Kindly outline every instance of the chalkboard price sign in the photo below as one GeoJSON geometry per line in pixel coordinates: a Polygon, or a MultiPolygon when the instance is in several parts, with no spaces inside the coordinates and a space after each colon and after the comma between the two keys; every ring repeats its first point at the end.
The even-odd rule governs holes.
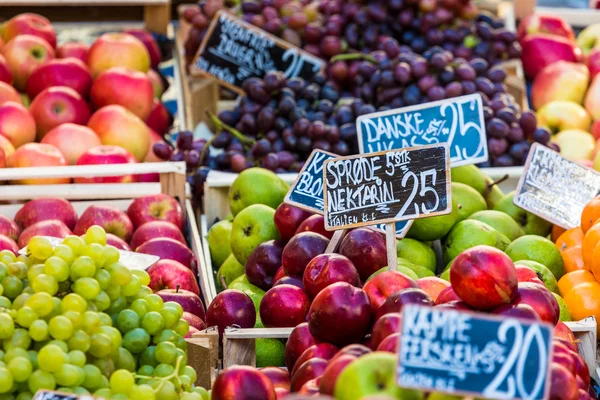
{"type": "Polygon", "coordinates": [[[94,400],[95,397],[88,395],[82,395],[70,394],[61,392],[46,390],[38,390],[33,397],[32,400],[94,400]]]}
{"type": "Polygon", "coordinates": [[[228,88],[242,94],[241,84],[248,78],[253,77],[262,78],[267,72],[275,70],[282,71],[286,78],[301,77],[307,80],[312,78],[324,68],[326,62],[226,12],[221,10],[216,15],[211,23],[192,64],[190,72],[194,76],[213,76],[228,88]]]}
{"type": "Polygon", "coordinates": [[[325,186],[324,200],[325,214],[325,226],[327,230],[347,229],[355,227],[380,224],[445,214],[451,212],[451,200],[448,144],[437,144],[433,145],[337,158],[325,161],[323,174],[325,186]]]}
{"type": "Polygon", "coordinates": [[[545,323],[449,309],[408,305],[403,308],[402,326],[397,374],[398,385],[402,387],[495,399],[545,399],[549,386],[548,368],[551,358],[551,344],[553,327],[545,323]]]}
{"type": "Polygon", "coordinates": [[[570,229],[579,226],[582,212],[586,204],[600,193],[600,174],[593,170],[566,159],[556,152],[540,144],[534,144],[530,150],[525,166],[514,197],[514,204],[566,229],[570,229]]]}
{"type": "Polygon", "coordinates": [[[367,153],[441,143],[448,143],[450,148],[450,162],[452,167],[488,161],[487,141],[483,113],[482,99],[480,94],[473,94],[464,96],[402,108],[362,115],[356,120],[360,153],[367,153]]]}

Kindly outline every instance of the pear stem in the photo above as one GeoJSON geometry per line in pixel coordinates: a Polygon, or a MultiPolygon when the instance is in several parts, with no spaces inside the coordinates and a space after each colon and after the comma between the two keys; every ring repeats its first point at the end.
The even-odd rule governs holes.
{"type": "Polygon", "coordinates": [[[225,276],[221,276],[220,278],[220,282],[224,289],[228,289],[228,286],[226,281],[225,276]]]}
{"type": "Polygon", "coordinates": [[[504,176],[489,184],[488,187],[493,187],[491,186],[497,185],[509,179],[509,175],[507,174],[504,175],[504,176]]]}

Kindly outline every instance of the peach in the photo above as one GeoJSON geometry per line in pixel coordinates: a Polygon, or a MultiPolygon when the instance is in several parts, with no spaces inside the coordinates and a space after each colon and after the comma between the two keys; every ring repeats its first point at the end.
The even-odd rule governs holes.
{"type": "Polygon", "coordinates": [[[9,101],[15,102],[22,105],[22,99],[20,94],[10,85],[5,82],[0,81],[0,105],[1,105],[9,101]]]}
{"type": "Polygon", "coordinates": [[[87,63],[91,71],[94,78],[103,72],[113,67],[120,66],[143,72],[147,72],[150,67],[150,56],[148,51],[143,42],[132,35],[124,33],[105,33],[98,38],[92,45],[89,50],[87,57],[87,63]]]}
{"type": "Polygon", "coordinates": [[[87,99],[92,82],[92,77],[87,66],[82,61],[72,58],[66,59],[57,59],[51,60],[34,70],[27,82],[27,94],[32,99],[45,89],[54,86],[64,86],[72,88],[83,97],[87,99]]]}
{"type": "Polygon", "coordinates": [[[40,15],[32,13],[24,13],[13,17],[4,23],[2,33],[2,38],[7,42],[16,36],[25,35],[33,35],[45,40],[52,48],[56,48],[56,34],[50,21],[46,18],[40,15]]]}
{"type": "Polygon", "coordinates": [[[0,82],[4,82],[8,84],[12,84],[13,78],[13,76],[7,61],[5,57],[4,56],[0,54],[0,82]]]}
{"type": "Polygon", "coordinates": [[[69,42],[57,47],[56,52],[56,56],[63,59],[66,58],[75,58],[85,63],[87,59],[87,56],[90,46],[85,43],[79,42],[69,42]]]}
{"type": "Polygon", "coordinates": [[[18,243],[20,248],[26,247],[32,237],[37,236],[48,236],[60,238],[64,238],[72,234],[71,230],[60,220],[46,220],[35,223],[24,229],[19,238],[18,243]]]}
{"type": "Polygon", "coordinates": [[[46,133],[58,126],[65,123],[74,123],[80,125],[85,125],[88,121],[90,117],[90,110],[85,100],[74,90],[68,87],[62,86],[45,88],[33,101],[30,106],[30,111],[36,122],[38,139],[42,140],[46,133]]]}
{"type": "Polygon", "coordinates": [[[435,302],[441,291],[450,286],[449,282],[438,277],[433,276],[421,278],[416,281],[419,287],[429,295],[434,302],[435,302]]]}
{"type": "MultiPolygon", "coordinates": [[[[101,145],[89,149],[81,155],[77,161],[77,165],[91,165],[136,163],[135,158],[126,150],[119,146],[105,145],[101,145]]],[[[127,183],[136,181],[136,177],[133,175],[125,175],[121,176],[84,178],[75,178],[75,183],[127,183]]]]}
{"type": "Polygon", "coordinates": [[[100,108],[104,106],[115,104],[121,105],[143,120],[147,119],[150,114],[154,97],[152,82],[147,74],[137,71],[122,67],[114,67],[101,73],[94,82],[91,89],[91,99],[92,103],[95,108],[100,108]]]}
{"type": "Polygon", "coordinates": [[[410,277],[398,271],[385,271],[375,276],[364,285],[363,289],[368,296],[373,309],[376,310],[381,306],[390,295],[400,290],[408,288],[418,288],[418,284],[410,277]]]}
{"type": "MultiPolygon", "coordinates": [[[[28,143],[16,149],[9,159],[9,164],[15,168],[39,167],[54,166],[65,166],[67,163],[64,157],[57,148],[49,144],[33,143],[28,143]]],[[[57,184],[68,183],[72,180],[69,178],[48,178],[44,179],[23,179],[14,181],[19,184],[57,184]]]]}
{"type": "Polygon", "coordinates": [[[0,135],[7,138],[15,148],[34,141],[36,136],[36,126],[34,118],[30,112],[21,104],[14,102],[6,102],[0,106],[0,135]]]}
{"type": "Polygon", "coordinates": [[[6,59],[13,75],[14,85],[17,90],[25,90],[27,81],[35,69],[55,57],[54,49],[44,40],[38,37],[30,35],[19,35],[10,40],[7,44],[0,49],[6,59]]]}
{"type": "Polygon", "coordinates": [[[531,93],[533,108],[537,110],[547,103],[557,100],[571,101],[582,105],[590,79],[590,74],[588,68],[583,64],[565,61],[559,61],[551,64],[542,69],[533,82],[531,93]]]}
{"type": "Polygon", "coordinates": [[[85,126],[69,123],[65,123],[54,128],[45,135],[41,141],[41,143],[51,144],[60,150],[69,165],[75,165],[82,154],[90,149],[101,145],[100,140],[94,131],[85,126]]]}
{"type": "Polygon", "coordinates": [[[596,120],[600,119],[600,79],[597,75],[592,81],[588,89],[585,99],[584,104],[585,108],[595,121],[596,120]]]}
{"type": "Polygon", "coordinates": [[[435,301],[435,304],[438,305],[446,304],[452,302],[462,302],[461,298],[457,295],[452,286],[448,286],[448,287],[442,290],[438,295],[435,301]]]}
{"type": "Polygon", "coordinates": [[[469,306],[482,310],[488,310],[511,302],[517,294],[517,287],[518,281],[515,267],[511,259],[503,252],[490,246],[481,245],[470,248],[458,255],[452,263],[450,271],[450,281],[453,289],[460,298],[469,306]]]}
{"type": "Polygon", "coordinates": [[[95,131],[103,144],[120,146],[131,152],[139,163],[144,160],[148,151],[150,142],[150,133],[148,128],[144,122],[135,115],[120,105],[110,105],[101,108],[92,115],[88,123],[88,127],[95,131]]]}

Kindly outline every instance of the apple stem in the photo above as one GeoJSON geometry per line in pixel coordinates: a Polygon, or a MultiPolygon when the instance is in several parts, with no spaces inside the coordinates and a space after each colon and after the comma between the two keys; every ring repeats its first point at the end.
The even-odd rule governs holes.
{"type": "Polygon", "coordinates": [[[180,284],[176,285],[176,293],[178,293],[180,288],[180,285],[178,285],[180,284]]]}
{"type": "Polygon", "coordinates": [[[377,63],[377,60],[373,57],[371,55],[358,53],[349,53],[345,54],[339,54],[335,56],[330,59],[330,63],[333,63],[337,61],[342,61],[361,60],[365,60],[375,64],[377,63]]]}
{"type": "Polygon", "coordinates": [[[228,289],[228,286],[226,281],[225,276],[221,276],[220,278],[220,282],[224,289],[228,289]]]}
{"type": "Polygon", "coordinates": [[[207,110],[205,111],[218,130],[226,130],[238,139],[244,144],[249,145],[253,145],[256,140],[249,138],[234,128],[226,124],[219,119],[218,116],[207,110]]]}

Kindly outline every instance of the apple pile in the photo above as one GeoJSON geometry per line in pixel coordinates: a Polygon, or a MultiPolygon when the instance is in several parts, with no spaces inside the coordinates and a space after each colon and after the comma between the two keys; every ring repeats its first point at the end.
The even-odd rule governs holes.
{"type": "MultiPolygon", "coordinates": [[[[127,30],[123,32],[102,34],[91,46],[81,43],[68,43],[57,46],[56,34],[49,20],[37,14],[25,13],[14,17],[2,24],[0,38],[0,167],[29,167],[133,163],[158,160],[151,150],[153,143],[162,139],[172,123],[172,118],[160,100],[164,87],[163,80],[156,70],[161,59],[160,48],[150,33],[140,29],[127,30]]],[[[151,174],[144,176],[107,177],[95,181],[112,182],[153,181],[158,177],[151,174]]],[[[21,184],[50,183],[69,183],[68,177],[51,179],[22,181],[21,184]]],[[[89,183],[91,179],[81,178],[76,183],[89,183]]]]}

